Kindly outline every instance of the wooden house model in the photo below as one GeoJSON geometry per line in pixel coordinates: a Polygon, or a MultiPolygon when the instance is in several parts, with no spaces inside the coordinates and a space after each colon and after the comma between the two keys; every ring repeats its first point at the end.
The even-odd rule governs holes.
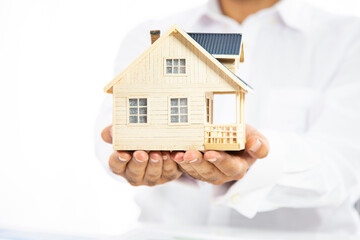
{"type": "Polygon", "coordinates": [[[245,141],[244,102],[245,94],[253,89],[236,75],[240,64],[243,60],[242,34],[210,33],[187,33],[180,28],[174,25],[161,36],[159,30],[151,31],[151,46],[117,76],[104,88],[105,92],[113,94],[113,150],[239,150],[244,149],[245,141]],[[213,95],[225,93],[236,93],[236,124],[218,125],[213,124],[213,95]]]}

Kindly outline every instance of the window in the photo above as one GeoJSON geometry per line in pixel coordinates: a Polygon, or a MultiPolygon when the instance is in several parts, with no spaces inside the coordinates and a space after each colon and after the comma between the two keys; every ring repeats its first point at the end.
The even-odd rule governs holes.
{"type": "Polygon", "coordinates": [[[170,107],[171,105],[170,114],[170,122],[173,123],[188,123],[188,99],[186,98],[171,98],[170,101],[170,107]]]}
{"type": "Polygon", "coordinates": [[[129,98],[129,122],[130,124],[139,123],[147,123],[147,98],[129,98]]]}
{"type": "Polygon", "coordinates": [[[186,74],[186,59],[166,59],[166,70],[165,68],[166,74],[186,74]]]}

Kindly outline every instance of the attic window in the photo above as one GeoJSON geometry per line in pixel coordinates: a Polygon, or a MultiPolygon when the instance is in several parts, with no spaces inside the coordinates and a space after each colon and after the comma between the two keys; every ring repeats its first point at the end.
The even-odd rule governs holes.
{"type": "Polygon", "coordinates": [[[165,62],[165,73],[168,74],[186,74],[186,59],[171,59],[167,58],[165,62]]]}
{"type": "Polygon", "coordinates": [[[147,123],[147,98],[129,98],[129,123],[131,124],[135,124],[139,123],[142,124],[147,123]]]}
{"type": "Polygon", "coordinates": [[[188,123],[188,98],[171,98],[170,101],[170,108],[171,106],[170,113],[170,123],[188,123]]]}

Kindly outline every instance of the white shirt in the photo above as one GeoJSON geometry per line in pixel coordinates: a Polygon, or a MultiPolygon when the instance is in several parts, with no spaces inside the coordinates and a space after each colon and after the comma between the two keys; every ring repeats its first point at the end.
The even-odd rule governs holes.
{"type": "MultiPolygon", "coordinates": [[[[256,90],[254,95],[246,94],[246,122],[257,128],[268,138],[271,147],[269,156],[256,162],[243,179],[238,181],[229,188],[227,184],[220,186],[215,186],[205,183],[194,184],[177,181],[151,188],[143,186],[141,195],[136,199],[142,210],[140,220],[180,224],[220,225],[279,230],[294,230],[314,232],[330,232],[360,234],[360,218],[353,205],[360,196],[360,20],[355,18],[335,16],[315,8],[300,0],[283,0],[271,8],[260,11],[250,16],[241,24],[221,14],[217,1],[211,0],[206,6],[158,21],[147,22],[130,32],[121,45],[116,63],[116,75],[150,46],[149,29],[159,29],[164,33],[172,24],[177,24],[187,32],[243,32],[244,42],[245,62],[240,65],[240,76],[256,90]]],[[[111,123],[111,96],[107,97],[98,122],[98,131],[111,123]]],[[[111,147],[99,142],[97,152],[106,169],[111,147]]],[[[221,107],[228,106],[227,99],[219,99],[217,104],[221,107]]]]}

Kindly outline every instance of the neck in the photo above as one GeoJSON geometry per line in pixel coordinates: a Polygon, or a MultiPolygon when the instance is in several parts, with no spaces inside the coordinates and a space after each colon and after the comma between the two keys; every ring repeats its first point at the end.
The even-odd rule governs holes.
{"type": "Polygon", "coordinates": [[[219,0],[221,9],[224,15],[225,15],[235,20],[239,23],[242,23],[246,17],[263,9],[268,8],[272,6],[280,0],[219,0]]]}

